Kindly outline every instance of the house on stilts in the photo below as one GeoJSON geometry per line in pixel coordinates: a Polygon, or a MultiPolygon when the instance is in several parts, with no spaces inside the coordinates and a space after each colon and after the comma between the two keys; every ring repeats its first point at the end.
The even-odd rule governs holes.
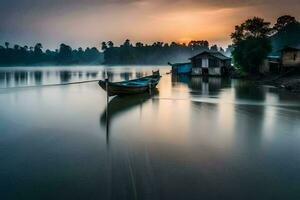
{"type": "Polygon", "coordinates": [[[205,50],[200,53],[190,58],[192,66],[191,71],[191,75],[213,76],[223,76],[227,75],[231,66],[231,58],[224,55],[220,52],[211,50],[205,50]]]}
{"type": "Polygon", "coordinates": [[[300,45],[292,45],[294,46],[288,45],[290,46],[285,46],[282,48],[278,50],[279,54],[275,55],[269,55],[262,65],[260,67],[259,71],[262,73],[284,73],[290,71],[295,71],[300,72],[300,45]]]}

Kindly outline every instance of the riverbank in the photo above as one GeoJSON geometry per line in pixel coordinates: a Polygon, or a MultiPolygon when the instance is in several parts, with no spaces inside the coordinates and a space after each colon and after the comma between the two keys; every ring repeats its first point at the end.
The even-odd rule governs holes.
{"type": "Polygon", "coordinates": [[[268,74],[270,75],[265,75],[257,77],[256,78],[258,79],[256,79],[258,83],[263,84],[269,85],[282,89],[295,93],[300,93],[300,74],[288,75],[274,75],[268,74]]]}
{"type": "Polygon", "coordinates": [[[241,79],[253,81],[259,84],[269,85],[292,92],[300,94],[300,73],[294,74],[262,74],[252,75],[250,76],[246,74],[238,72],[235,72],[231,74],[231,78],[236,79],[241,79]]]}

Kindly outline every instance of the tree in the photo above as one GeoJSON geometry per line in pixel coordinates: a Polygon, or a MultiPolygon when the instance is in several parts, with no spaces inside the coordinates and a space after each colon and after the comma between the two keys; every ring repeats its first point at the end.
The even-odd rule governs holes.
{"type": "Polygon", "coordinates": [[[16,51],[20,49],[20,46],[16,44],[14,46],[14,50],[16,50],[16,51]]]}
{"type": "Polygon", "coordinates": [[[271,46],[269,40],[265,38],[256,38],[252,37],[245,40],[240,41],[238,45],[236,45],[232,53],[232,55],[234,59],[235,64],[239,67],[241,67],[243,71],[254,74],[259,72],[259,67],[262,63],[271,50],[271,46]]]}
{"type": "Polygon", "coordinates": [[[42,53],[42,49],[43,47],[41,43],[37,43],[34,48],[34,53],[37,55],[41,55],[42,53]]]}
{"type": "Polygon", "coordinates": [[[126,39],[124,43],[123,44],[124,47],[131,47],[131,44],[129,39],[126,39]]]}
{"type": "Polygon", "coordinates": [[[72,48],[69,46],[63,43],[60,46],[60,48],[58,54],[58,62],[61,63],[70,63],[72,60],[72,48]]]}
{"type": "Polygon", "coordinates": [[[295,18],[295,17],[288,15],[284,15],[278,18],[276,23],[273,28],[275,31],[279,31],[281,30],[290,24],[298,23],[296,19],[295,18]]]}
{"type": "Polygon", "coordinates": [[[218,46],[216,45],[212,45],[214,46],[211,46],[210,50],[217,51],[218,51],[218,46]]]}
{"type": "Polygon", "coordinates": [[[162,48],[163,46],[163,42],[155,42],[151,45],[154,47],[162,48]]]}
{"type": "Polygon", "coordinates": [[[254,18],[246,20],[245,22],[238,26],[235,26],[235,33],[234,31],[231,35],[232,40],[233,38],[233,43],[237,43],[242,40],[244,40],[250,37],[259,38],[268,36],[271,30],[270,26],[270,22],[265,22],[264,19],[258,17],[254,17],[254,18]]]}
{"type": "Polygon", "coordinates": [[[260,65],[262,64],[264,60],[271,51],[271,45],[268,36],[271,30],[269,22],[265,22],[262,18],[255,17],[247,20],[240,25],[235,27],[235,31],[231,35],[232,41],[233,39],[234,48],[232,53],[235,64],[239,67],[246,72],[251,73],[257,73],[260,65]]]}
{"type": "Polygon", "coordinates": [[[9,42],[5,42],[5,45],[8,50],[9,47],[9,42]]]}
{"type": "Polygon", "coordinates": [[[135,46],[138,48],[140,48],[144,46],[143,43],[139,42],[137,42],[135,46]]]}
{"type": "Polygon", "coordinates": [[[114,43],[112,41],[108,41],[108,43],[107,43],[109,48],[110,48],[114,47],[114,43]]]}
{"type": "Polygon", "coordinates": [[[201,40],[197,41],[193,40],[188,43],[188,47],[192,49],[193,50],[207,49],[209,48],[209,44],[208,41],[204,40],[201,40]]]}
{"type": "Polygon", "coordinates": [[[107,47],[106,42],[102,42],[101,45],[101,50],[104,51],[108,48],[107,47]]]}

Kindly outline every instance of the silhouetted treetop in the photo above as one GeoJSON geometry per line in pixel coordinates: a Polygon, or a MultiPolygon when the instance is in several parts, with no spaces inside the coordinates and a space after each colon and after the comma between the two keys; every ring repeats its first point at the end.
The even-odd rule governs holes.
{"type": "Polygon", "coordinates": [[[27,65],[48,64],[52,64],[57,65],[64,64],[101,64],[103,61],[103,54],[99,52],[96,47],[88,48],[84,52],[81,47],[76,50],[65,44],[61,44],[59,50],[52,51],[48,49],[43,53],[43,46],[41,43],[37,43],[37,44],[28,48],[27,44],[23,47],[17,44],[13,45],[13,48],[10,48],[9,42],[4,42],[5,48],[2,46],[0,46],[0,65],[27,65]]]}
{"type": "Polygon", "coordinates": [[[209,45],[208,41],[204,40],[194,41],[189,42],[188,45],[182,44],[176,42],[166,43],[159,41],[154,42],[151,44],[144,44],[141,42],[136,42],[134,46],[128,38],[119,47],[113,46],[109,46],[104,52],[104,56],[105,64],[166,64],[169,62],[187,62],[189,58],[193,56],[201,51],[205,49],[209,49],[209,45]]]}
{"type": "Polygon", "coordinates": [[[114,43],[112,41],[108,41],[107,44],[109,48],[110,48],[114,47],[114,43]]]}
{"type": "Polygon", "coordinates": [[[271,51],[271,45],[270,41],[268,37],[271,31],[270,24],[269,22],[265,22],[262,18],[255,17],[247,20],[240,25],[235,26],[235,31],[231,35],[232,41],[233,39],[234,48],[232,52],[233,58],[235,65],[243,71],[250,73],[257,73],[260,66],[266,58],[271,51]]]}
{"type": "Polygon", "coordinates": [[[254,18],[246,20],[245,22],[240,25],[235,26],[235,30],[231,35],[232,40],[233,38],[233,43],[237,43],[242,40],[246,39],[250,37],[258,38],[262,38],[267,37],[270,33],[272,29],[270,27],[270,22],[265,22],[264,19],[258,17],[254,17],[254,18]]]}
{"type": "Polygon", "coordinates": [[[106,42],[102,42],[101,45],[101,50],[104,51],[107,49],[107,45],[106,42]]]}
{"type": "Polygon", "coordinates": [[[294,24],[299,23],[295,18],[295,17],[288,15],[284,15],[278,18],[276,23],[273,28],[274,30],[279,31],[286,27],[287,26],[291,24],[294,24]]]}

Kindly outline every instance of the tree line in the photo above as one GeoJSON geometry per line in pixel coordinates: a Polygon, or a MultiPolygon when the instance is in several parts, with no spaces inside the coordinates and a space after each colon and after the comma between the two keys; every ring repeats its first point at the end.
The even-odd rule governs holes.
{"type": "Polygon", "coordinates": [[[59,48],[53,51],[48,49],[45,51],[43,51],[43,44],[39,43],[32,47],[28,47],[27,45],[23,46],[15,44],[16,45],[11,46],[9,42],[5,42],[4,46],[0,45],[0,65],[10,66],[11,65],[26,65],[49,64],[59,65],[80,64],[101,64],[103,61],[103,54],[95,47],[89,48],[89,47],[84,50],[81,47],[77,49],[72,49],[69,45],[61,44],[59,48]]]}
{"type": "Polygon", "coordinates": [[[89,64],[117,64],[121,65],[130,64],[166,64],[169,62],[180,62],[187,61],[189,57],[190,57],[205,49],[209,49],[226,53],[224,49],[215,45],[209,46],[208,40],[191,41],[187,44],[183,44],[172,42],[170,44],[161,42],[155,42],[151,45],[138,42],[134,45],[133,45],[128,38],[123,44],[117,47],[112,41],[104,42],[101,43],[101,52],[95,47],[83,49],[81,47],[77,49],[72,49],[69,45],[61,44],[59,48],[53,51],[48,49],[44,51],[41,42],[32,47],[18,45],[16,44],[11,46],[9,42],[5,42],[4,46],[0,45],[0,65],[25,65],[52,64],[56,65],[89,64]]]}
{"type": "MultiPolygon", "coordinates": [[[[289,27],[294,26],[300,26],[300,23],[293,16],[287,15],[279,17],[273,27],[272,27],[270,22],[265,21],[263,18],[256,17],[247,20],[243,23],[239,25],[235,26],[235,31],[231,35],[233,43],[233,49],[232,54],[235,67],[243,73],[250,74],[255,74],[259,73],[259,68],[263,63],[272,50],[272,45],[274,36],[278,35],[284,32],[288,34],[289,27]]],[[[275,49],[278,51],[281,49],[275,49]]],[[[298,40],[299,43],[299,37],[298,40]]]]}
{"type": "Polygon", "coordinates": [[[206,40],[191,41],[187,44],[184,43],[182,44],[175,42],[168,43],[160,42],[155,42],[150,45],[137,42],[134,46],[128,38],[121,46],[115,47],[113,41],[102,42],[102,48],[101,48],[104,52],[104,63],[107,64],[162,64],[166,64],[169,62],[186,62],[191,57],[205,49],[207,50],[209,49],[223,52],[224,54],[230,52],[226,52],[223,48],[216,45],[209,46],[209,42],[206,40]]]}
{"type": "Polygon", "coordinates": [[[114,42],[110,41],[101,43],[101,52],[95,47],[83,49],[82,48],[72,49],[69,45],[63,44],[55,51],[49,50],[43,51],[43,47],[41,43],[37,43],[34,47],[16,45],[12,46],[6,41],[3,47],[0,44],[0,65],[25,65],[48,64],[64,65],[73,64],[122,64],[126,65],[133,64],[166,64],[169,62],[186,62],[191,57],[203,50],[208,49],[219,51],[224,54],[228,55],[232,53],[233,60],[236,67],[240,70],[247,73],[258,73],[259,68],[272,50],[271,40],[273,36],[281,32],[285,31],[288,26],[295,25],[300,26],[299,22],[293,16],[285,15],[278,18],[273,28],[270,22],[266,22],[264,19],[257,17],[250,19],[239,25],[235,26],[235,29],[231,36],[233,44],[228,46],[226,50],[216,45],[210,46],[207,40],[190,41],[188,44],[182,44],[175,42],[168,43],[160,42],[155,42],[150,45],[137,42],[134,46],[128,38],[125,42],[119,46],[114,46],[114,42]]]}

